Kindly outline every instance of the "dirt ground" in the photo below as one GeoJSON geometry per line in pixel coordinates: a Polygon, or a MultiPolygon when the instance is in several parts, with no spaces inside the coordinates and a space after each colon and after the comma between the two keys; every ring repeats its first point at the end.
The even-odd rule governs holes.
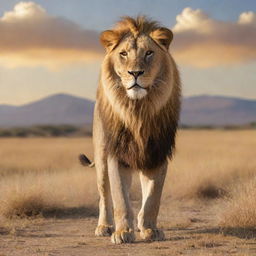
{"type": "Polygon", "coordinates": [[[135,255],[199,255],[256,255],[256,244],[255,233],[244,232],[244,234],[236,230],[221,230],[216,224],[216,209],[221,202],[204,203],[200,202],[196,203],[186,202],[169,202],[168,208],[163,204],[159,218],[159,224],[162,226],[166,236],[166,241],[146,243],[139,238],[138,232],[136,232],[137,239],[135,243],[122,245],[113,245],[108,237],[99,238],[94,236],[94,232],[97,222],[96,216],[87,216],[86,212],[81,209],[73,216],[62,214],[54,218],[41,218],[34,220],[25,227],[16,229],[13,234],[5,234],[3,229],[1,233],[0,248],[1,256],[42,255],[52,256],[59,255],[75,256],[94,255],[110,255],[126,256],[135,255]]]}

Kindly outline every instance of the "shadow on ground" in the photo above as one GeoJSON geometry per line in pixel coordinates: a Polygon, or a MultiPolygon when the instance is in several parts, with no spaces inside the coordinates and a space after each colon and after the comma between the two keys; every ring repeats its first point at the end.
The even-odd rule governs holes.
{"type": "Polygon", "coordinates": [[[44,218],[51,218],[68,219],[72,218],[75,219],[91,217],[96,217],[98,214],[98,209],[92,206],[90,207],[53,207],[48,209],[44,209],[41,214],[44,218]]]}
{"type": "Polygon", "coordinates": [[[251,228],[237,227],[221,228],[215,227],[217,228],[209,228],[197,230],[190,231],[187,233],[194,234],[221,234],[227,236],[233,236],[237,237],[241,239],[255,239],[256,237],[256,228],[251,228]]]}
{"type": "MultiPolygon", "coordinates": [[[[19,211],[13,211],[12,214],[6,215],[7,219],[31,219],[39,217],[47,218],[68,219],[78,219],[82,218],[95,217],[98,215],[98,211],[96,207],[92,206],[85,207],[85,206],[76,207],[72,207],[56,206],[47,207],[43,206],[45,207],[36,207],[26,208],[19,211]]],[[[0,232],[1,234],[1,229],[0,232]]]]}

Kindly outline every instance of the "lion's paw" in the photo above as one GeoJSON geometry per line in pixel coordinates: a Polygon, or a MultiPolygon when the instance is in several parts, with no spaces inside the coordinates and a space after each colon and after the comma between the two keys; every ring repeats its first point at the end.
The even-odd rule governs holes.
{"type": "Polygon", "coordinates": [[[145,229],[140,231],[140,237],[145,240],[148,241],[160,241],[165,240],[165,236],[163,231],[159,229],[152,229],[148,228],[150,229],[145,229]]]}
{"type": "Polygon", "coordinates": [[[119,231],[115,231],[112,235],[111,238],[111,242],[115,244],[130,243],[134,242],[135,240],[135,236],[133,231],[132,230],[126,231],[128,230],[117,230],[119,231]]]}
{"type": "Polygon", "coordinates": [[[113,231],[113,230],[112,226],[104,225],[101,225],[97,226],[97,227],[95,231],[95,235],[98,236],[111,236],[111,235],[113,231]]]}

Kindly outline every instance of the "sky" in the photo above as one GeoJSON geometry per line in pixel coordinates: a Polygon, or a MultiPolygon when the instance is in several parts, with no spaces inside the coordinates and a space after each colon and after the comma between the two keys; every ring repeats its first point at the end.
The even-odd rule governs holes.
{"type": "Polygon", "coordinates": [[[56,93],[68,93],[82,97],[94,99],[97,86],[101,62],[104,55],[104,50],[100,44],[98,38],[101,31],[111,28],[120,17],[126,15],[135,16],[140,14],[149,16],[172,30],[174,34],[174,39],[170,47],[170,51],[177,63],[181,74],[184,96],[188,96],[205,94],[230,96],[255,99],[256,93],[256,1],[252,0],[159,0],[44,0],[25,1],[7,0],[0,0],[0,104],[22,105],[56,93]]]}

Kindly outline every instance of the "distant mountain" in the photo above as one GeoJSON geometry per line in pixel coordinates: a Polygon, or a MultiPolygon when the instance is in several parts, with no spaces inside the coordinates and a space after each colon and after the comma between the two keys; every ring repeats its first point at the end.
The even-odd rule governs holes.
{"type": "Polygon", "coordinates": [[[32,103],[31,103],[17,107],[6,105],[0,105],[0,126],[3,127],[24,126],[52,124],[52,125],[67,124],[79,125],[88,124],[92,124],[92,118],[94,106],[94,102],[90,100],[73,96],[66,94],[56,94],[32,103]]]}
{"type": "MultiPolygon", "coordinates": [[[[90,100],[65,94],[57,94],[45,98],[35,102],[20,106],[0,105],[0,127],[28,126],[33,125],[44,125],[49,124],[53,125],[66,124],[78,125],[91,124],[93,114],[94,102],[90,100]]],[[[241,125],[256,121],[256,100],[248,100],[236,98],[217,96],[211,96],[203,95],[201,96],[187,97],[183,99],[181,117],[181,124],[193,126],[198,125],[211,125],[215,126],[232,125],[241,125]]]]}
{"type": "Polygon", "coordinates": [[[201,96],[197,96],[184,98],[183,100],[181,116],[181,123],[187,125],[211,125],[215,126],[232,125],[241,125],[256,121],[256,100],[250,100],[230,97],[216,96],[211,96],[203,95],[201,96]]]}

